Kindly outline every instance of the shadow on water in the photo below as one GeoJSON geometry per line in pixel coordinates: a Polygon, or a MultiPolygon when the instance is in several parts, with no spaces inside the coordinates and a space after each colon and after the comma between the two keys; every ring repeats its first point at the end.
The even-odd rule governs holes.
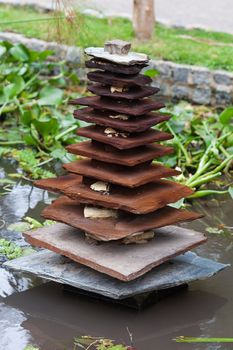
{"type": "MultiPolygon", "coordinates": [[[[232,266],[212,278],[207,280],[192,283],[187,291],[183,291],[168,297],[156,304],[140,312],[119,306],[64,292],[61,285],[53,283],[45,283],[38,279],[33,279],[25,275],[15,275],[0,268],[0,349],[9,350],[21,350],[29,343],[37,344],[43,350],[55,350],[72,349],[72,341],[75,336],[88,334],[116,339],[120,342],[130,343],[127,328],[133,333],[134,344],[138,350],[153,350],[157,349],[176,350],[188,349],[193,350],[223,350],[232,348],[232,344],[227,345],[221,344],[216,345],[182,344],[175,343],[172,339],[180,335],[187,336],[232,337],[233,333],[232,321],[233,305],[232,290],[233,292],[232,266]]],[[[1,217],[6,223],[5,227],[0,231],[0,236],[14,240],[21,244],[24,244],[20,234],[10,232],[6,228],[8,224],[18,221],[26,215],[39,219],[42,208],[52,200],[52,196],[27,184],[18,183],[8,195],[0,198],[0,211],[1,217]]],[[[206,218],[184,225],[204,232],[207,226],[216,226],[222,223],[228,226],[232,226],[232,201],[227,197],[219,201],[213,200],[203,200],[195,204],[196,210],[205,214],[206,218]]],[[[221,235],[211,234],[207,243],[196,250],[198,254],[221,262],[233,264],[233,240],[231,234],[221,235]]],[[[5,175],[2,169],[0,177],[5,175]]]]}

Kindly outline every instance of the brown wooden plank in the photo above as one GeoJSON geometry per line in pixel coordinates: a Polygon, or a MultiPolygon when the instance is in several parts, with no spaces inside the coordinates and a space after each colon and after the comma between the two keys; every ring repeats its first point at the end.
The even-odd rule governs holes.
{"type": "Polygon", "coordinates": [[[89,138],[96,141],[111,145],[121,150],[133,148],[151,143],[158,141],[163,141],[168,140],[174,138],[171,134],[153,129],[152,128],[143,132],[139,133],[131,133],[126,137],[118,136],[114,136],[114,135],[110,137],[104,132],[106,128],[101,126],[95,125],[91,125],[77,130],[77,134],[86,138],[89,138]]]}
{"type": "MultiPolygon", "coordinates": [[[[130,281],[135,279],[168,260],[205,242],[206,238],[202,233],[176,226],[170,226],[155,230],[155,238],[151,240],[148,244],[132,245],[126,245],[122,244],[118,241],[106,242],[103,244],[92,245],[87,241],[82,233],[75,229],[63,224],[58,223],[27,232],[24,235],[26,239],[31,245],[46,248],[88,267],[123,281],[130,281]]],[[[83,273],[83,268],[79,270],[83,273]]],[[[65,274],[60,274],[63,278],[65,274]]],[[[47,273],[47,265],[45,268],[47,273]]],[[[75,275],[76,270],[73,269],[75,275]]]]}
{"type": "Polygon", "coordinates": [[[134,75],[139,73],[143,68],[147,66],[147,64],[136,64],[129,66],[121,64],[118,64],[104,60],[93,58],[90,60],[85,62],[85,64],[87,68],[104,70],[107,71],[114,73],[130,75],[134,75]]]}
{"type": "Polygon", "coordinates": [[[133,102],[127,102],[123,100],[116,101],[116,99],[95,96],[91,97],[85,97],[69,101],[71,105],[80,105],[89,106],[95,109],[102,110],[107,110],[129,115],[138,116],[143,115],[154,110],[158,110],[165,107],[164,103],[159,101],[155,101],[147,98],[142,100],[138,100],[133,102]]]}
{"type": "Polygon", "coordinates": [[[75,174],[69,174],[67,175],[54,178],[50,178],[46,179],[38,180],[33,183],[36,187],[52,192],[59,193],[62,191],[64,191],[66,187],[69,187],[73,185],[76,185],[82,182],[82,177],[75,174]]]}
{"type": "Polygon", "coordinates": [[[58,178],[46,179],[37,181],[38,187],[49,190],[53,189],[54,192],[58,192],[82,203],[92,204],[98,206],[115,209],[119,209],[137,214],[145,214],[159,209],[172,202],[175,202],[194,193],[189,187],[171,181],[163,180],[157,181],[136,188],[127,188],[111,184],[109,193],[105,194],[92,190],[90,187],[96,180],[89,180],[84,183],[76,182],[75,184],[73,180],[66,180],[63,176],[59,182],[58,178]],[[62,185],[66,181],[66,186],[62,185]],[[67,184],[70,181],[70,185],[67,184]]]}
{"type": "Polygon", "coordinates": [[[64,168],[70,172],[108,182],[117,184],[122,186],[131,187],[137,187],[144,184],[163,178],[173,176],[180,174],[180,172],[176,170],[169,168],[162,166],[164,165],[157,164],[145,165],[141,166],[141,165],[133,167],[126,167],[118,165],[95,161],[84,159],[86,160],[80,160],[63,165],[64,168]]]}
{"type": "Polygon", "coordinates": [[[82,230],[91,234],[96,237],[96,239],[104,241],[118,240],[128,236],[134,233],[157,228],[185,221],[195,220],[201,217],[199,214],[170,207],[165,207],[151,213],[139,215],[119,211],[119,218],[97,219],[89,219],[84,217],[83,212],[84,206],[79,203],[78,201],[72,200],[66,197],[61,197],[56,200],[49,206],[43,210],[42,215],[44,218],[53,220],[64,223],[82,230]]]}
{"type": "Polygon", "coordinates": [[[163,156],[174,152],[174,149],[171,147],[166,147],[162,145],[156,144],[150,144],[148,145],[126,150],[119,150],[111,146],[106,145],[101,143],[87,141],[67,146],[66,149],[71,153],[82,156],[91,158],[109,163],[113,163],[128,166],[134,166],[163,156]]]}
{"type": "Polygon", "coordinates": [[[121,130],[128,132],[141,132],[146,130],[153,126],[168,120],[170,119],[170,116],[166,114],[153,113],[153,112],[137,117],[131,117],[127,120],[116,119],[111,117],[118,114],[114,112],[104,112],[99,110],[95,110],[91,108],[82,108],[74,111],[74,117],[79,120],[82,120],[88,123],[94,123],[98,125],[115,128],[121,130]]]}
{"type": "Polygon", "coordinates": [[[120,92],[111,92],[110,87],[110,85],[106,86],[96,83],[97,84],[88,85],[88,90],[94,94],[100,96],[110,97],[113,98],[131,100],[136,100],[142,98],[151,96],[155,94],[160,91],[160,89],[156,87],[147,86],[141,87],[137,86],[133,87],[130,87],[128,91],[120,92]]]}
{"type": "Polygon", "coordinates": [[[95,82],[99,83],[106,84],[117,87],[139,86],[143,86],[152,82],[152,79],[148,76],[140,74],[132,76],[132,75],[116,74],[110,72],[104,71],[95,71],[93,72],[89,72],[87,75],[88,79],[95,82]]]}

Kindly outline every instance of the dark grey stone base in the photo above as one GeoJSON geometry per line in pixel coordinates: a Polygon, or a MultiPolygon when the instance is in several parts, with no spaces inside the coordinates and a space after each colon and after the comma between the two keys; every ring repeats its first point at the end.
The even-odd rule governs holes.
{"type": "Polygon", "coordinates": [[[210,277],[228,266],[224,264],[200,257],[193,253],[189,252],[173,259],[153,269],[149,272],[133,281],[127,282],[123,282],[89,268],[80,264],[74,262],[67,258],[46,250],[43,250],[28,256],[9,261],[4,264],[6,268],[17,271],[31,273],[39,277],[74,287],[84,291],[102,295],[103,296],[114,299],[123,299],[154,291],[163,290],[189,283],[189,282],[210,277]]]}

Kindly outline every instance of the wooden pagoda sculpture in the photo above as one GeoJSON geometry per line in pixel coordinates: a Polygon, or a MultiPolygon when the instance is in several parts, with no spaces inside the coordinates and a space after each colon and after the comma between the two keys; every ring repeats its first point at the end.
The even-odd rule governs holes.
{"type": "Polygon", "coordinates": [[[90,140],[67,146],[68,152],[81,156],[79,160],[63,165],[69,174],[58,178],[37,181],[36,186],[62,195],[43,211],[42,216],[65,224],[61,229],[41,230],[24,233],[30,244],[43,247],[72,259],[72,260],[123,281],[130,281],[144,274],[153,268],[176,256],[189,250],[206,241],[205,235],[193,231],[168,226],[181,222],[197,219],[201,215],[188,211],[174,208],[168,205],[192,194],[191,189],[168,178],[177,175],[178,171],[164,166],[156,161],[159,157],[172,153],[172,148],[158,143],[172,138],[171,134],[157,130],[154,126],[169,119],[169,116],[157,111],[165,105],[156,99],[148,98],[158,92],[159,88],[148,86],[153,79],[139,72],[149,64],[147,55],[130,52],[130,44],[117,40],[106,43],[104,48],[87,48],[86,53],[93,58],[86,62],[86,67],[94,69],[87,74],[92,83],[88,88],[95,96],[85,97],[71,101],[72,105],[87,106],[76,110],[73,117],[92,124],[78,129],[77,134],[90,140]],[[158,228],[167,227],[160,235],[158,228]],[[70,234],[69,226],[75,227],[70,234]],[[101,254],[96,251],[100,248],[101,254]]]}

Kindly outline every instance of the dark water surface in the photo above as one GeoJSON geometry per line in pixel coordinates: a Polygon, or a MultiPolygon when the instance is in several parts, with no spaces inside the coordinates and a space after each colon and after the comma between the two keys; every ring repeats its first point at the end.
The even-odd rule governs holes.
{"type": "MultiPolygon", "coordinates": [[[[133,333],[134,344],[138,350],[202,350],[233,349],[233,344],[177,344],[172,340],[178,336],[233,337],[233,269],[231,266],[214,277],[207,280],[192,283],[187,291],[183,291],[167,298],[141,312],[125,308],[118,305],[95,301],[89,298],[68,294],[63,292],[62,286],[54,283],[45,283],[38,279],[33,279],[26,275],[17,276],[0,268],[0,350],[22,350],[28,343],[37,345],[43,350],[71,350],[74,337],[80,335],[104,336],[122,342],[129,343],[127,328],[133,333]]],[[[52,196],[27,184],[18,183],[8,195],[0,198],[0,217],[6,224],[0,229],[0,237],[12,239],[20,244],[24,244],[20,234],[10,232],[5,229],[11,223],[17,222],[26,215],[38,219],[42,208],[52,200],[52,196]]],[[[204,232],[207,226],[216,226],[222,223],[228,226],[233,226],[233,214],[232,201],[227,197],[219,199],[217,200],[203,200],[196,203],[195,209],[205,214],[205,218],[185,226],[196,229],[204,232]]],[[[233,237],[230,233],[225,235],[209,234],[209,242],[196,250],[201,256],[210,258],[220,262],[233,264],[233,237]]],[[[4,164],[5,171],[14,172],[9,165],[4,164]]],[[[5,176],[4,170],[0,166],[0,178],[5,176]]]]}

